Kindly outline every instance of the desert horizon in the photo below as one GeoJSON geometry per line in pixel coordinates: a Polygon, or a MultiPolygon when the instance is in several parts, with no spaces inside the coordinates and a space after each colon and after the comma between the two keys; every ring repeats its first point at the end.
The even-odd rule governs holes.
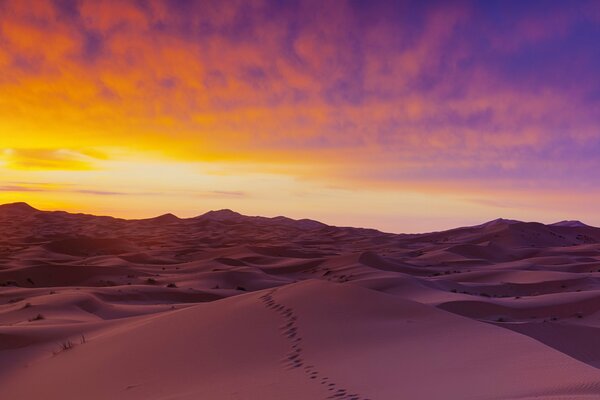
{"type": "Polygon", "coordinates": [[[352,400],[412,398],[490,399],[593,398],[599,394],[600,348],[596,345],[599,328],[600,230],[575,220],[549,224],[498,219],[474,226],[421,234],[389,234],[372,229],[330,226],[313,220],[242,215],[230,210],[209,211],[194,218],[181,219],[171,214],[138,220],[38,210],[25,203],[0,204],[0,387],[5,398],[118,399],[281,399],[336,398],[352,400]]]}

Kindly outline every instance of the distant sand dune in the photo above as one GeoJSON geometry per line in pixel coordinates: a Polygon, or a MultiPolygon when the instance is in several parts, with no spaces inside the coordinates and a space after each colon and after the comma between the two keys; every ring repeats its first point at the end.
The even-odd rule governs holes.
{"type": "Polygon", "coordinates": [[[600,399],[600,230],[574,220],[548,225],[499,219],[482,225],[419,235],[394,235],[367,229],[331,227],[315,221],[244,216],[226,209],[183,220],[170,214],[142,221],[34,210],[24,203],[0,206],[0,399],[218,399],[334,399],[357,400],[440,399],[600,399]]]}

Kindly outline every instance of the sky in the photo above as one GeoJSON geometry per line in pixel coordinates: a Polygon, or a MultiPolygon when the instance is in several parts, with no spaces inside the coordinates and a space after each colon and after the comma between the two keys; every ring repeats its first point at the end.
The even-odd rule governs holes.
{"type": "Polygon", "coordinates": [[[151,217],[169,212],[187,218],[214,209],[229,208],[245,214],[317,219],[334,225],[371,227],[390,232],[424,232],[480,223],[500,217],[549,223],[574,218],[600,227],[600,1],[284,1],[0,0],[0,203],[25,201],[36,207],[135,218],[151,217]]]}

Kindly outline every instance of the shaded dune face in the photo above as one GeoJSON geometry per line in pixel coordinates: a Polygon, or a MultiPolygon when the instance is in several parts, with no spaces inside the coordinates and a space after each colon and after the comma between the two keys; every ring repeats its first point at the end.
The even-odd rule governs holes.
{"type": "Polygon", "coordinates": [[[125,240],[115,238],[111,239],[84,237],[71,238],[54,241],[47,243],[44,247],[54,253],[70,255],[74,256],[87,257],[103,255],[117,255],[126,253],[130,253],[135,250],[135,246],[125,240]]]}
{"type": "Polygon", "coordinates": [[[594,398],[600,396],[598,336],[600,325],[600,230],[572,220],[550,225],[505,220],[429,234],[395,235],[368,229],[332,227],[315,221],[245,216],[227,209],[184,220],[170,214],[144,221],[36,210],[24,203],[0,206],[0,393],[2,398],[103,399],[283,399],[471,399],[594,398]]]}

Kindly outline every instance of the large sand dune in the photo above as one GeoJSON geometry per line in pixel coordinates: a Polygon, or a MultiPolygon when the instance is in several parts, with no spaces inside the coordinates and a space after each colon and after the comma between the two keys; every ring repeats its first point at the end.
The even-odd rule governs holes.
{"type": "Polygon", "coordinates": [[[551,225],[505,220],[430,234],[394,235],[367,229],[331,227],[315,221],[244,216],[229,210],[214,211],[195,218],[181,219],[169,214],[146,220],[126,220],[60,212],[42,212],[21,203],[0,206],[0,399],[8,399],[412,399],[600,399],[600,230],[572,220],[551,225]]]}

